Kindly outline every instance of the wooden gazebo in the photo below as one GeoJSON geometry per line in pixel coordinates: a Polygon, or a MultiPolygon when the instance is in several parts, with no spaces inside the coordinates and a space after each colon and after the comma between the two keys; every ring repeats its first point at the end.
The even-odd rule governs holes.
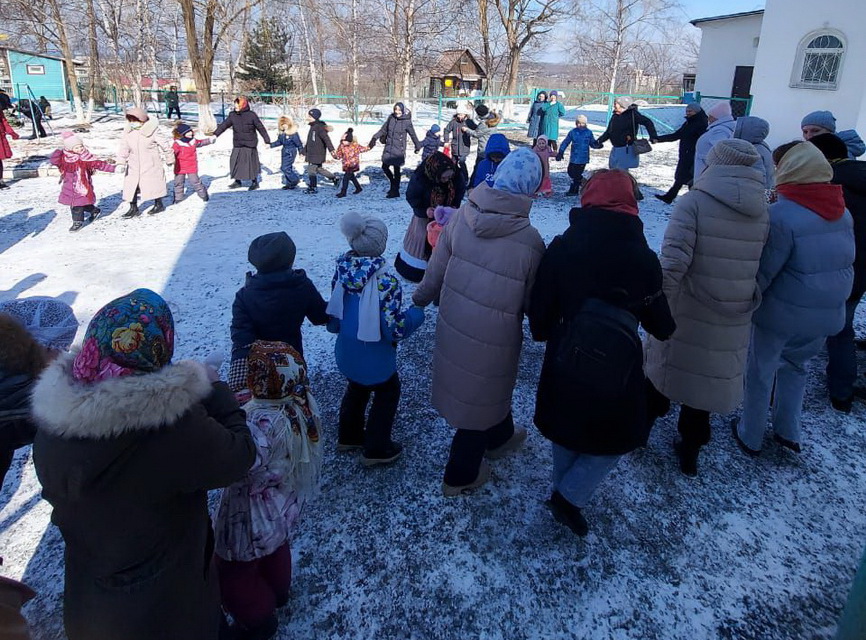
{"type": "Polygon", "coordinates": [[[484,91],[483,83],[487,78],[486,71],[481,65],[469,49],[446,50],[430,73],[430,97],[442,97],[471,96],[474,91],[484,91]]]}

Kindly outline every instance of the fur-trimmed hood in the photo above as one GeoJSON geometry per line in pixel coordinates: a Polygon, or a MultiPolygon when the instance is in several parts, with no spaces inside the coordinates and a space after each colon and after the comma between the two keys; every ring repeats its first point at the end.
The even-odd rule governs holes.
{"type": "Polygon", "coordinates": [[[191,361],[181,361],[153,373],[113,378],[90,384],[79,383],[72,376],[72,365],[78,350],[60,357],[45,370],[37,382],[32,395],[32,411],[39,428],[54,436],[68,438],[108,439],[137,431],[154,431],[163,426],[173,424],[193,406],[210,395],[213,388],[203,364],[191,361]]]}
{"type": "Polygon", "coordinates": [[[279,117],[278,124],[278,131],[285,134],[290,136],[298,132],[298,126],[290,116],[284,116],[279,117]],[[287,126],[286,130],[282,129],[287,126]]]}

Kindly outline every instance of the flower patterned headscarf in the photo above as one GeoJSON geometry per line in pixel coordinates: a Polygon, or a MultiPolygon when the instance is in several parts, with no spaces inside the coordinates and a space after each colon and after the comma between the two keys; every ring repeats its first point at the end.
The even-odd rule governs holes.
{"type": "Polygon", "coordinates": [[[83,345],[73,364],[73,377],[80,382],[91,383],[114,377],[155,372],[171,362],[174,345],[174,321],[167,303],[156,293],[147,289],[139,289],[112,301],[99,310],[90,322],[85,335],[83,345]]]}
{"type": "Polygon", "coordinates": [[[537,192],[541,184],[543,173],[543,167],[541,161],[536,153],[525,147],[521,147],[507,155],[497,168],[494,177],[493,188],[513,194],[530,196],[537,192]]]}
{"type": "Polygon", "coordinates": [[[432,184],[430,196],[430,206],[434,207],[442,205],[447,206],[453,206],[456,193],[453,177],[445,183],[441,182],[441,178],[444,173],[449,170],[456,172],[457,167],[451,159],[443,153],[437,151],[430,155],[424,162],[424,174],[432,184]]]}

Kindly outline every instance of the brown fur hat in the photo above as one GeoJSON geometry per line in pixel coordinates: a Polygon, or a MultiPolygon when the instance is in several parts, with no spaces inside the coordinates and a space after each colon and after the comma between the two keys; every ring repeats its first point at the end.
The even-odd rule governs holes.
{"type": "Polygon", "coordinates": [[[44,369],[48,361],[45,349],[38,343],[18,320],[9,314],[0,314],[0,367],[7,374],[27,374],[35,377],[44,369]]]}
{"type": "Polygon", "coordinates": [[[487,119],[487,123],[488,127],[494,127],[501,123],[501,114],[495,111],[491,111],[487,119]]]}
{"type": "Polygon", "coordinates": [[[298,128],[294,121],[292,117],[287,115],[284,115],[279,117],[278,124],[278,130],[281,132],[287,133],[288,135],[292,135],[297,132],[298,128]]]}

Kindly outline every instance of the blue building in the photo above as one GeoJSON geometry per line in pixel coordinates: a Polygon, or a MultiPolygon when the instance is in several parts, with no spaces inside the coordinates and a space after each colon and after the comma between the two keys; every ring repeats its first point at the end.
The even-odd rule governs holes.
{"type": "MultiPolygon", "coordinates": [[[[49,100],[61,101],[70,99],[68,85],[65,72],[65,62],[62,57],[46,54],[42,54],[9,48],[0,47],[0,87],[4,88],[14,99],[28,98],[28,87],[35,97],[45,96],[49,100]]],[[[76,61],[76,66],[84,64],[76,61]]]]}

